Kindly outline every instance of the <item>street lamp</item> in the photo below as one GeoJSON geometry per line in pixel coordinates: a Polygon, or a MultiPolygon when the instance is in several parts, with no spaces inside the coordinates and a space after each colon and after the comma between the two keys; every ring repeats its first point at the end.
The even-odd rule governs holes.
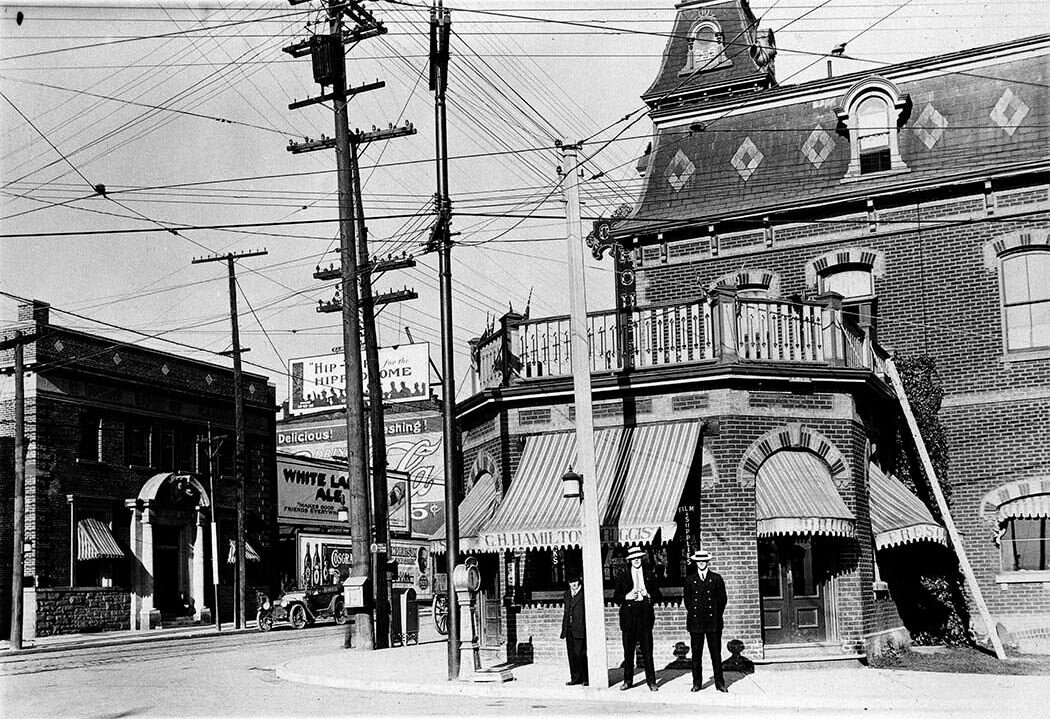
{"type": "Polygon", "coordinates": [[[583,477],[577,473],[570,467],[568,471],[562,475],[563,498],[577,498],[581,496],[582,492],[582,481],[583,477]]]}

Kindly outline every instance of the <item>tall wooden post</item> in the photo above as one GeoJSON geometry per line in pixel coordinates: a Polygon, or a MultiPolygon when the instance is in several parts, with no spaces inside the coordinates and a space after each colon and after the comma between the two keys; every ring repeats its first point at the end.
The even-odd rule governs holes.
{"type": "Polygon", "coordinates": [[[583,238],[578,183],[579,169],[577,145],[566,145],[559,143],[562,153],[567,224],[567,241],[569,276],[571,355],[574,384],[578,473],[583,477],[581,491],[582,517],[581,538],[587,646],[588,671],[591,689],[607,688],[608,664],[606,637],[600,520],[599,516],[590,370],[590,349],[587,331],[584,262],[585,247],[583,238]]]}
{"type": "Polygon", "coordinates": [[[894,388],[936,501],[962,570],[979,611],[989,633],[989,637],[997,656],[1001,660],[1006,660],[1006,655],[994,621],[985,602],[974,572],[966,554],[962,539],[954,522],[930,457],[905,392],[904,387],[893,360],[888,358],[885,362],[886,372],[894,388]]]}

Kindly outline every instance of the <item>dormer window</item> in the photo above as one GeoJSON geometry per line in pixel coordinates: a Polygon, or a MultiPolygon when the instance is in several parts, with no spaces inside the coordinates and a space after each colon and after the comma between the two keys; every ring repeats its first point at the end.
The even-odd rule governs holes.
{"type": "Polygon", "coordinates": [[[848,132],[851,148],[850,162],[844,180],[854,180],[893,171],[899,172],[909,170],[900,155],[898,133],[900,116],[908,101],[908,97],[901,94],[893,83],[879,77],[870,77],[856,84],[846,93],[835,113],[848,132]]]}
{"type": "Polygon", "coordinates": [[[679,74],[685,74],[714,68],[724,62],[724,37],[720,27],[713,19],[705,18],[694,25],[689,34],[689,44],[686,56],[686,62],[679,74]]]}

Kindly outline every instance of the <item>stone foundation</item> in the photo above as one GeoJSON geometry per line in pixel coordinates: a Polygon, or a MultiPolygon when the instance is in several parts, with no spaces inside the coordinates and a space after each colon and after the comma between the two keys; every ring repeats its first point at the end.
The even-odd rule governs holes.
{"type": "Polygon", "coordinates": [[[25,600],[27,624],[32,612],[32,623],[27,628],[27,636],[46,636],[64,634],[129,630],[130,596],[127,590],[118,588],[32,588],[27,591],[25,600]]]}

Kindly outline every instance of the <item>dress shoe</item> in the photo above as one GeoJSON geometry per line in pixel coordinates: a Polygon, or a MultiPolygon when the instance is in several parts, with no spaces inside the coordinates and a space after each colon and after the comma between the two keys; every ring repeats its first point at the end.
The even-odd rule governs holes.
{"type": "Polygon", "coordinates": [[[719,685],[715,687],[719,692],[728,693],[728,688],[724,685],[719,685]]]}
{"type": "Polygon", "coordinates": [[[697,684],[693,684],[690,691],[693,692],[699,692],[701,689],[701,685],[697,684]]]}
{"type": "Polygon", "coordinates": [[[589,686],[589,682],[587,681],[583,681],[582,684],[584,686],[589,686]]]}
{"type": "Polygon", "coordinates": [[[621,684],[620,689],[621,691],[626,690],[632,688],[632,683],[628,681],[625,681],[621,684]]]}
{"type": "Polygon", "coordinates": [[[650,691],[655,692],[659,691],[658,690],[658,685],[654,682],[652,683],[648,683],[648,687],[650,691]]]}
{"type": "Polygon", "coordinates": [[[582,682],[574,680],[573,680],[566,682],[566,686],[572,686],[581,684],[582,682]]]}

